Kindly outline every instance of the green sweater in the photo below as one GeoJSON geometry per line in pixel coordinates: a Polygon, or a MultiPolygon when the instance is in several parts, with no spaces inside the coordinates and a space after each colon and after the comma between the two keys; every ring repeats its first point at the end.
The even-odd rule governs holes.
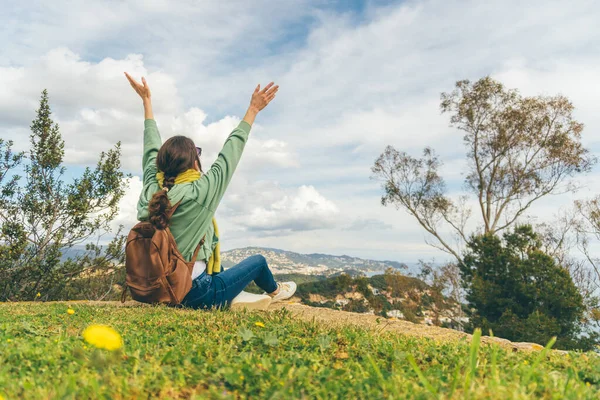
{"type": "MultiPolygon", "coordinates": [[[[182,201],[172,218],[170,228],[180,252],[186,260],[191,261],[195,248],[206,233],[206,238],[196,260],[208,260],[217,244],[218,239],[214,234],[212,219],[237,166],[248,138],[251,126],[243,120],[233,131],[226,141],[217,159],[208,171],[203,174],[199,180],[193,182],[174,185],[167,193],[172,205],[182,201]]],[[[137,216],[140,221],[147,220],[149,216],[148,205],[151,198],[159,189],[156,177],[157,172],[156,159],[158,151],[162,143],[160,135],[155,121],[147,118],[144,123],[143,180],[143,188],[137,206],[137,216]]]]}

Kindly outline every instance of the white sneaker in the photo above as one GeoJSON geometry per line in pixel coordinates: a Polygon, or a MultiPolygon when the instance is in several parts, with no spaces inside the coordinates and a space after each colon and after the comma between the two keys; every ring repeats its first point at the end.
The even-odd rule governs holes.
{"type": "Polygon", "coordinates": [[[296,293],[297,286],[295,282],[290,281],[290,282],[277,283],[279,290],[279,292],[275,295],[266,294],[271,297],[273,303],[276,302],[286,300],[292,297],[296,293]]]}
{"type": "Polygon", "coordinates": [[[247,292],[243,291],[232,300],[230,308],[233,310],[247,309],[250,310],[266,310],[272,302],[271,296],[265,295],[260,295],[247,292]]]}

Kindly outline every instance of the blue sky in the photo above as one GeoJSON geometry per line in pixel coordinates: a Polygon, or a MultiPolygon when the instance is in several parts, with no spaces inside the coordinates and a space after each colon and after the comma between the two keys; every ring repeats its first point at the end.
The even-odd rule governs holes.
{"type": "MultiPolygon", "coordinates": [[[[66,1],[8,1],[0,17],[0,136],[13,139],[24,149],[41,89],[47,88],[66,143],[69,174],[76,174],[117,141],[123,141],[123,163],[128,172],[139,175],[143,115],[141,105],[121,73],[126,70],[138,78],[145,75],[152,89],[157,122],[163,135],[187,134],[205,149],[204,165],[210,164],[228,134],[242,116],[255,84],[273,80],[282,85],[278,97],[258,119],[242,161],[218,214],[225,248],[258,246],[413,262],[421,258],[445,258],[444,254],[427,245],[425,233],[406,212],[380,206],[380,184],[370,179],[370,166],[388,143],[417,156],[425,145],[434,147],[445,162],[443,173],[452,196],[460,195],[464,167],[461,134],[448,127],[448,118],[439,113],[439,96],[461,78],[475,80],[489,74],[528,95],[564,93],[576,104],[576,116],[587,125],[582,139],[595,153],[600,150],[596,133],[600,125],[596,110],[600,96],[589,88],[599,87],[600,30],[596,27],[600,9],[596,2],[580,0],[567,4],[559,1],[460,1],[456,0],[390,1],[183,1],[151,0],[70,2],[66,1]]],[[[596,171],[580,180],[587,187],[581,192],[543,200],[530,210],[533,221],[549,221],[560,208],[569,207],[574,199],[595,195],[596,171]]],[[[135,202],[141,185],[134,176],[117,222],[130,226],[135,222],[135,202]]]]}

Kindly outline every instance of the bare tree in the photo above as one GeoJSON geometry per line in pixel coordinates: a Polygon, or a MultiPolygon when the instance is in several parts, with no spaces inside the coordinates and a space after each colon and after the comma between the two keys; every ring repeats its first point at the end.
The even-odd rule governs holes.
{"type": "Polygon", "coordinates": [[[592,247],[600,241],[600,195],[588,200],[579,200],[575,201],[575,207],[576,213],[574,218],[575,222],[572,224],[575,232],[577,247],[584,256],[584,261],[577,260],[578,264],[577,268],[571,273],[575,283],[581,282],[585,283],[582,287],[580,290],[584,296],[591,299],[592,306],[588,307],[589,313],[589,320],[595,324],[597,328],[600,328],[600,299],[598,295],[600,288],[600,259],[593,254],[592,247]]]}
{"type": "Polygon", "coordinates": [[[576,202],[576,209],[565,209],[558,212],[551,223],[544,223],[536,225],[536,231],[542,241],[542,248],[545,253],[553,257],[558,265],[566,269],[583,298],[589,315],[593,316],[600,305],[598,295],[600,287],[600,277],[597,266],[598,262],[590,254],[588,246],[586,229],[590,229],[582,215],[583,202],[576,202]],[[574,256],[581,253],[585,254],[585,258],[574,256]]]}
{"type": "Polygon", "coordinates": [[[382,198],[382,205],[392,204],[412,214],[434,240],[431,244],[451,255],[460,263],[465,242],[472,233],[466,230],[470,216],[476,215],[476,233],[497,233],[509,227],[522,217],[534,202],[547,195],[577,190],[570,178],[579,173],[588,172],[596,160],[581,144],[582,124],[573,119],[573,104],[562,95],[550,96],[523,97],[515,90],[506,89],[502,84],[487,76],[473,83],[467,80],[457,82],[454,91],[441,94],[441,112],[450,114],[450,125],[463,132],[466,151],[467,171],[465,182],[466,195],[454,202],[446,193],[445,184],[439,173],[442,163],[431,148],[425,148],[422,158],[415,158],[388,145],[372,167],[374,178],[381,180],[385,192],[382,198]],[[474,209],[468,206],[468,200],[476,200],[474,209]]]}
{"type": "Polygon", "coordinates": [[[464,313],[461,305],[465,303],[465,292],[463,288],[460,272],[458,265],[452,262],[443,264],[440,266],[435,265],[434,260],[428,262],[421,260],[419,262],[419,273],[415,276],[422,280],[435,289],[434,292],[438,292],[449,299],[455,307],[452,314],[448,316],[452,321],[455,328],[459,330],[464,330],[464,313]]]}
{"type": "Polygon", "coordinates": [[[600,241],[600,196],[597,196],[590,200],[579,200],[575,202],[575,208],[580,218],[576,227],[577,237],[577,241],[579,248],[584,255],[589,264],[593,269],[600,280],[600,260],[592,255],[590,247],[594,244],[593,240],[600,241]]]}

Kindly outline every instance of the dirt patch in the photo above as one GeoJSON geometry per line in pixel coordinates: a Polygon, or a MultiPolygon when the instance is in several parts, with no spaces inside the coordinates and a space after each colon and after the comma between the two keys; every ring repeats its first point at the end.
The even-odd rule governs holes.
{"type": "Polygon", "coordinates": [[[323,296],[318,294],[309,294],[309,301],[313,302],[313,303],[317,302],[322,303],[326,302],[327,300],[328,299],[323,296]]]}
{"type": "MultiPolygon", "coordinates": [[[[391,332],[404,335],[429,338],[439,342],[458,341],[462,340],[471,341],[471,335],[466,333],[444,328],[412,323],[404,320],[388,319],[372,315],[335,310],[324,308],[311,307],[296,303],[279,303],[270,306],[269,311],[274,311],[284,308],[291,312],[297,318],[308,321],[317,321],[327,326],[337,327],[350,325],[374,330],[376,333],[391,332]]],[[[539,351],[544,347],[535,343],[511,342],[505,339],[482,336],[482,343],[496,343],[502,347],[515,351],[539,351]]]]}

